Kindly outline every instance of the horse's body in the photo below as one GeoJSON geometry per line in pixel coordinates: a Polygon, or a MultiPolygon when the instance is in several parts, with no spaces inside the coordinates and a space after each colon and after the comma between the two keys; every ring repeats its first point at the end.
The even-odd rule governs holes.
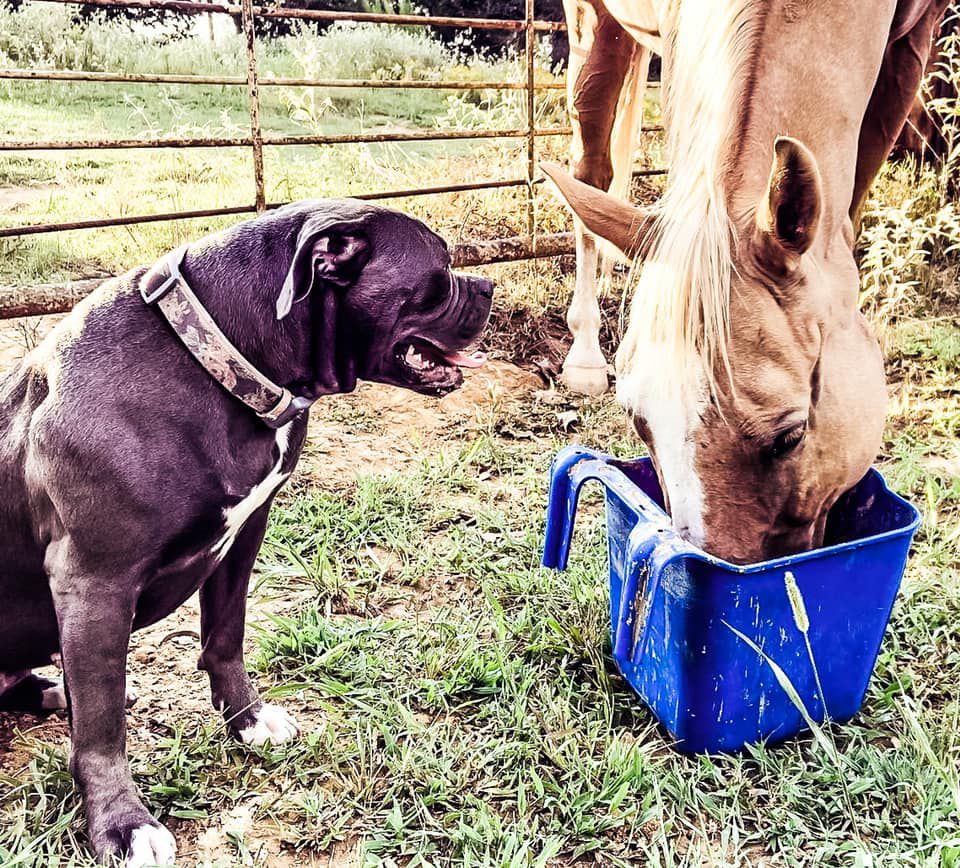
{"type": "Polygon", "coordinates": [[[578,281],[569,319],[575,340],[565,369],[571,386],[597,387],[601,378],[588,375],[604,363],[596,336],[596,245],[581,226],[645,261],[635,282],[629,327],[617,355],[618,395],[654,455],[678,529],[721,556],[742,562],[809,547],[821,541],[828,508],[866,472],[880,445],[885,399],[882,361],[876,340],[856,308],[858,281],[853,252],[855,215],[911,108],[945,0],[877,0],[866,13],[862,0],[662,0],[567,0],[571,48],[571,104],[574,123],[574,174],[582,183],[549,169],[578,219],[578,281]],[[663,98],[670,177],[656,214],[645,214],[594,188],[626,192],[649,51],[662,51],[665,84],[663,98]],[[618,132],[610,116],[627,110],[618,132]]]}

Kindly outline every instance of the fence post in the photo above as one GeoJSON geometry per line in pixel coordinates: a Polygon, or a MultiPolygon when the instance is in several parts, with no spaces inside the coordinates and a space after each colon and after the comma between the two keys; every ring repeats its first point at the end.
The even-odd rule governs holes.
{"type": "Polygon", "coordinates": [[[536,228],[534,178],[536,165],[535,136],[536,129],[535,106],[535,64],[536,42],[535,17],[535,0],[526,0],[525,31],[527,126],[527,173],[528,191],[527,212],[528,232],[532,252],[536,250],[536,228]]]}
{"type": "Polygon", "coordinates": [[[242,22],[246,40],[247,66],[247,79],[251,134],[255,189],[255,206],[258,214],[263,213],[265,209],[265,197],[262,131],[259,114],[259,100],[257,66],[256,60],[254,16],[252,0],[242,0],[242,22]]]}

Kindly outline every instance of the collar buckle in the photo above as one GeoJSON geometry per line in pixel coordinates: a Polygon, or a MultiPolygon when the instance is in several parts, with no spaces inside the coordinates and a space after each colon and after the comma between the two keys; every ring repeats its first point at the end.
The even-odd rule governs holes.
{"type": "Polygon", "coordinates": [[[270,428],[277,429],[282,427],[291,421],[302,412],[312,406],[315,400],[301,396],[294,396],[285,388],[280,399],[275,407],[264,413],[258,413],[259,418],[270,428]]]}
{"type": "Polygon", "coordinates": [[[140,282],[139,290],[144,303],[148,305],[153,305],[161,299],[179,282],[183,280],[180,268],[186,253],[186,244],[169,253],[166,259],[166,265],[170,276],[159,286],[152,290],[148,290],[144,281],[140,282]]]}

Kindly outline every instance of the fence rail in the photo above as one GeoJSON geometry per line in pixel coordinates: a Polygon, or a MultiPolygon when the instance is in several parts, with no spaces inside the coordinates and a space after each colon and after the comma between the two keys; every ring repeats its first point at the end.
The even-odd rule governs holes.
{"type": "MultiPolygon", "coordinates": [[[[497,263],[552,257],[572,253],[574,241],[573,233],[541,234],[534,245],[524,236],[456,244],[451,247],[452,265],[458,268],[497,263]]],[[[39,284],[27,288],[0,286],[0,320],[14,318],[66,312],[84,297],[110,278],[80,280],[57,284],[39,284]]]]}
{"type": "MultiPolygon", "coordinates": [[[[373,13],[309,9],[277,6],[252,6],[251,11],[254,16],[262,18],[282,18],[320,22],[346,21],[360,23],[376,23],[406,26],[449,27],[460,29],[473,29],[515,31],[525,31],[530,28],[537,32],[549,32],[566,31],[564,22],[532,20],[529,11],[526,19],[495,19],[435,16],[412,14],[373,13]]],[[[37,0],[35,1],[74,5],[168,11],[190,14],[225,14],[235,18],[244,14],[242,5],[186,0],[37,0]]]]}
{"type": "MultiPolygon", "coordinates": [[[[163,74],[139,74],[86,71],[16,69],[0,69],[0,79],[36,81],[90,82],[137,84],[163,84],[247,86],[247,78],[240,76],[214,76],[163,74]]],[[[287,87],[312,87],[326,89],[351,89],[366,88],[399,89],[461,90],[527,90],[528,82],[441,80],[340,79],[319,79],[288,77],[263,77],[258,79],[260,87],[276,86],[287,87]]],[[[561,82],[543,82],[536,85],[536,90],[564,90],[566,85],[561,82]]]]}
{"type": "MultiPolygon", "coordinates": [[[[228,15],[239,21],[245,40],[246,76],[154,74],[35,69],[0,69],[0,80],[137,84],[212,85],[246,87],[250,130],[249,135],[181,138],[171,137],[56,140],[25,139],[0,141],[0,152],[26,152],[190,148],[250,148],[254,186],[254,202],[217,208],[0,227],[0,239],[71,231],[264,212],[285,203],[267,201],[263,157],[264,148],[271,147],[506,139],[523,139],[526,143],[525,176],[391,191],[351,194],[355,199],[378,200],[508,188],[526,188],[527,237],[459,244],[461,264],[476,265],[573,253],[573,237],[567,233],[537,236],[535,204],[537,138],[571,134],[568,126],[538,128],[535,122],[535,98],[538,91],[560,91],[566,86],[560,82],[536,82],[536,39],[541,34],[566,30],[563,23],[535,19],[535,0],[526,0],[525,18],[512,20],[331,11],[261,5],[245,0],[241,4],[187,0],[31,0],[69,5],[228,15]],[[348,21],[413,26],[512,31],[524,39],[524,81],[325,79],[260,76],[257,61],[256,19],[288,19],[318,22],[348,21]],[[526,124],[523,128],[431,130],[326,135],[264,135],[260,116],[261,87],[346,88],[525,91],[526,124]]],[[[0,319],[65,310],[96,282],[80,281],[60,286],[63,302],[56,302],[56,286],[46,285],[30,289],[0,287],[0,319]],[[37,303],[31,305],[31,291],[37,303]]],[[[636,175],[662,175],[661,169],[646,169],[636,175]]],[[[644,126],[644,132],[660,131],[660,125],[644,126]]]]}

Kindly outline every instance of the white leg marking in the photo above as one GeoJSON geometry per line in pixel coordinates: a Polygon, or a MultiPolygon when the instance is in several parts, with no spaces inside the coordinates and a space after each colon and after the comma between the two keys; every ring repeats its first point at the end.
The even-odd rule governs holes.
{"type": "Polygon", "coordinates": [[[222,560],[235,542],[238,535],[247,521],[269,498],[290,475],[281,471],[288,446],[291,422],[277,430],[275,440],[279,453],[277,463],[262,481],[253,487],[247,496],[239,503],[224,510],[225,531],[222,537],[213,545],[212,552],[218,560],[222,560]]]}
{"type": "Polygon", "coordinates": [[[597,298],[598,290],[597,276],[598,256],[596,240],[584,231],[579,222],[576,226],[576,259],[577,269],[574,293],[567,316],[567,323],[573,338],[572,344],[563,365],[563,377],[569,388],[575,391],[587,394],[601,394],[607,390],[607,364],[599,343],[600,311],[597,298]]]}
{"type": "Polygon", "coordinates": [[[256,719],[254,724],[240,731],[239,736],[246,745],[260,746],[268,742],[275,744],[281,744],[294,738],[300,733],[300,728],[293,716],[280,706],[264,704],[256,714],[256,719]]]}
{"type": "Polygon", "coordinates": [[[129,852],[124,863],[124,868],[147,868],[147,866],[168,866],[173,865],[176,857],[176,843],[172,834],[165,827],[146,824],[135,829],[132,833],[129,852]]]}

